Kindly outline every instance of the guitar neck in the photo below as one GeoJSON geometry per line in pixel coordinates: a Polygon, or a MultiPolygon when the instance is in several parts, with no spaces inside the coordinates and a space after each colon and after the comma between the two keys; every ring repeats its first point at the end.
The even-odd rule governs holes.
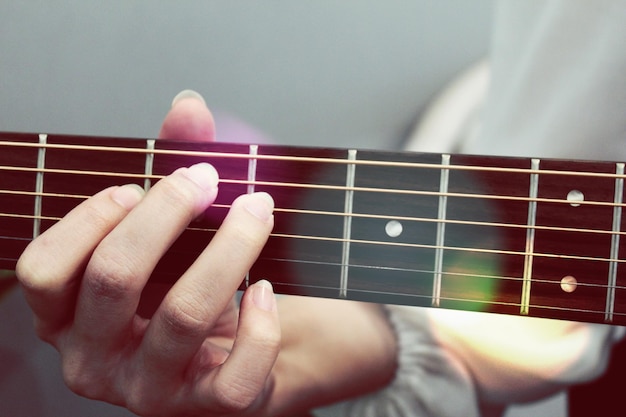
{"type": "Polygon", "coordinates": [[[624,177],[624,163],[412,153],[229,144],[203,144],[172,141],[8,133],[0,133],[0,268],[12,269],[27,244],[87,197],[108,186],[135,182],[146,189],[176,168],[203,161],[213,164],[221,175],[220,190],[216,203],[186,230],[161,261],[151,279],[174,282],[209,242],[236,195],[265,190],[276,199],[275,228],[262,254],[242,283],[242,288],[261,279],[269,279],[280,293],[534,316],[603,323],[626,324],[626,303],[622,208],[624,177]]]}

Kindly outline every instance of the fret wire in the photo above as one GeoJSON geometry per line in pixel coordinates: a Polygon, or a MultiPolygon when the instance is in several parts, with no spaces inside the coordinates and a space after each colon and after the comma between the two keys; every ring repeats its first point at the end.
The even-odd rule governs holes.
{"type": "Polygon", "coordinates": [[[258,145],[250,145],[249,150],[251,157],[248,162],[248,174],[247,176],[248,180],[247,189],[247,193],[250,194],[254,193],[256,181],[257,163],[258,160],[254,157],[258,155],[258,145]]]}
{"type": "MultiPolygon", "coordinates": [[[[172,156],[208,157],[221,158],[248,159],[250,155],[227,152],[199,151],[156,149],[152,151],[139,148],[128,148],[113,146],[83,145],[67,145],[47,143],[44,147],[56,149],[110,152],[133,153],[143,154],[149,152],[161,155],[172,156]]],[[[613,173],[605,173],[570,171],[548,170],[535,171],[525,168],[487,167],[482,167],[466,165],[450,165],[447,169],[458,170],[503,173],[514,173],[571,176],[581,176],[605,178],[626,178],[626,174],[619,176],[613,173]]],[[[283,161],[306,162],[337,164],[347,164],[346,160],[334,158],[269,155],[257,155],[256,159],[283,161]]],[[[432,163],[398,162],[367,160],[358,160],[354,164],[389,167],[410,168],[439,169],[441,165],[432,163]]],[[[25,142],[0,141],[0,146],[29,147],[38,147],[41,145],[25,142]]]]}
{"type": "MultiPolygon", "coordinates": [[[[40,195],[36,195],[34,205],[33,230],[33,239],[40,235],[41,227],[41,222],[40,217],[42,213],[42,198],[40,195]]],[[[42,147],[38,148],[37,165],[37,170],[43,170],[45,167],[45,148],[42,147]]],[[[39,171],[36,174],[35,193],[43,193],[43,186],[44,176],[43,172],[39,171]]],[[[39,134],[39,145],[45,145],[47,140],[47,135],[43,134],[39,134]]]]}
{"type": "MultiPolygon", "coordinates": [[[[247,194],[252,194],[255,190],[255,186],[257,167],[257,159],[253,157],[248,160],[248,167],[247,176],[249,183],[247,187],[247,194]]],[[[249,154],[252,156],[258,156],[258,145],[249,145],[249,154]]],[[[249,287],[250,283],[250,272],[248,271],[245,276],[245,288],[249,287]]]]}
{"type": "MultiPolygon", "coordinates": [[[[517,251],[479,248],[472,248],[452,246],[442,246],[411,243],[405,243],[382,241],[371,240],[349,239],[350,244],[363,244],[412,248],[452,250],[461,252],[480,253],[503,255],[524,256],[529,254],[524,251],[517,251]]],[[[613,260],[608,258],[561,254],[539,253],[535,252],[532,256],[540,257],[579,260],[605,262],[614,261],[618,263],[624,263],[626,260],[619,259],[613,260]]],[[[343,243],[345,239],[341,238],[315,236],[309,235],[283,234],[272,233],[269,237],[297,239],[343,243]]],[[[34,215],[29,215],[6,213],[0,213],[0,217],[7,217],[32,219],[34,215]]],[[[188,227],[187,230],[215,233],[216,229],[188,227]]],[[[41,220],[47,220],[58,221],[62,218],[54,217],[41,216],[41,220]]]]}
{"type": "MultiPolygon", "coordinates": [[[[340,298],[347,298],[348,288],[349,261],[350,257],[350,246],[351,232],[353,204],[354,191],[353,190],[355,182],[355,164],[348,164],[346,171],[346,188],[344,206],[343,238],[344,240],[342,244],[342,260],[339,295],[340,298]]],[[[357,157],[357,150],[348,150],[348,161],[356,161],[357,157]]]]}
{"type": "MultiPolygon", "coordinates": [[[[535,231],[533,227],[536,222],[537,203],[531,200],[528,207],[528,218],[527,225],[530,227],[527,229],[524,262],[523,282],[522,287],[520,315],[529,315],[530,297],[532,278],[533,258],[535,231]]],[[[538,181],[539,179],[537,174],[531,174],[530,181],[529,197],[533,198],[537,197],[538,191],[538,181]]],[[[531,159],[531,165],[534,170],[539,170],[540,159],[531,159]]]]}
{"type": "Polygon", "coordinates": [[[147,192],[151,189],[151,178],[153,173],[154,157],[154,153],[156,140],[146,140],[146,150],[148,151],[145,156],[145,166],[144,173],[145,177],[144,182],[144,191],[147,192]]]}
{"type": "MultiPolygon", "coordinates": [[[[613,211],[613,216],[612,231],[614,232],[611,237],[610,261],[609,268],[606,305],[605,314],[605,322],[613,322],[615,297],[615,288],[617,284],[617,276],[618,264],[616,261],[619,257],[619,248],[621,224],[622,212],[621,207],[616,206],[613,211]]],[[[614,203],[622,203],[623,197],[623,192],[624,180],[618,177],[615,181],[614,203]]],[[[625,165],[622,162],[616,165],[616,174],[624,174],[625,165]]]]}
{"type": "MultiPolygon", "coordinates": [[[[145,174],[89,171],[56,169],[49,168],[40,170],[36,168],[0,166],[0,170],[24,172],[38,172],[60,174],[117,177],[127,178],[146,179],[145,174]]],[[[515,196],[463,193],[454,193],[448,192],[444,196],[451,197],[481,199],[501,201],[538,202],[542,203],[571,204],[568,199],[535,198],[515,196]]],[[[255,181],[254,185],[258,186],[283,187],[306,189],[322,190],[347,191],[346,186],[340,186],[313,184],[305,184],[281,182],[263,181],[255,181]]],[[[440,193],[435,191],[422,191],[402,189],[379,188],[365,187],[352,187],[351,190],[357,192],[368,192],[405,195],[426,196],[440,196],[440,193]]],[[[612,202],[590,201],[576,201],[577,205],[616,207],[616,203],[612,202]]],[[[226,184],[245,185],[249,185],[249,180],[224,179],[220,179],[220,183],[226,184]]],[[[149,179],[161,179],[165,177],[164,175],[152,175],[149,179]]],[[[620,206],[624,206],[623,202],[620,206]]]]}
{"type": "MultiPolygon", "coordinates": [[[[440,174],[440,180],[437,221],[436,238],[436,245],[443,247],[445,239],[445,231],[447,208],[447,196],[444,194],[448,192],[449,174],[449,170],[445,169],[441,169],[440,174]]],[[[434,262],[435,264],[434,270],[433,285],[432,306],[438,307],[440,304],[443,264],[443,249],[436,249],[434,262]]],[[[444,154],[441,160],[441,165],[446,166],[450,165],[450,155],[444,154]]]]}

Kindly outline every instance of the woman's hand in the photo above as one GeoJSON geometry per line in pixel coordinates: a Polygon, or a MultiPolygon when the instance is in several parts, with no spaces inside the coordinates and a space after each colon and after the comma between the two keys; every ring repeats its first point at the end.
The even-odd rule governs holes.
{"type": "MultiPolygon", "coordinates": [[[[146,195],[134,184],[106,189],[84,202],[30,244],[18,262],[17,274],[35,316],[36,329],[41,338],[55,346],[61,354],[64,377],[69,387],[81,395],[122,405],[141,415],[160,416],[203,416],[260,414],[272,391],[273,381],[270,375],[280,347],[280,327],[275,299],[270,284],[264,281],[251,286],[243,297],[239,314],[233,300],[235,291],[265,243],[273,226],[273,200],[263,193],[242,196],[236,200],[219,231],[200,256],[167,293],[149,319],[137,313],[148,279],[160,258],[193,218],[209,208],[218,193],[218,175],[207,163],[178,170],[155,185],[146,195]]],[[[214,130],[213,118],[203,102],[188,92],[177,98],[161,129],[161,137],[191,140],[213,140],[214,130]]]]}

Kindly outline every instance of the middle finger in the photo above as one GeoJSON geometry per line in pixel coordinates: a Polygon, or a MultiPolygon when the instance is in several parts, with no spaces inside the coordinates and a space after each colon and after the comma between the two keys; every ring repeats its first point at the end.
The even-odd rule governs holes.
{"type": "Polygon", "coordinates": [[[78,298],[74,327],[75,335],[83,339],[96,342],[99,349],[118,342],[116,338],[125,337],[136,311],[142,290],[159,260],[188,224],[213,202],[217,194],[218,176],[213,167],[207,164],[198,164],[188,168],[182,168],[157,183],[144,199],[101,243],[94,252],[87,266],[78,298]]]}

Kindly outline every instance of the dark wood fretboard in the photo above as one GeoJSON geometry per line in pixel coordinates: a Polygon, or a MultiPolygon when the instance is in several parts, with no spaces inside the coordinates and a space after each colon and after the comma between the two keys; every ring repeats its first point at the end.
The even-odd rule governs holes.
{"type": "Polygon", "coordinates": [[[242,283],[242,288],[262,278],[271,280],[278,292],[284,293],[523,315],[605,323],[626,324],[625,262],[622,215],[624,178],[624,163],[412,153],[229,144],[205,144],[150,140],[11,133],[0,133],[0,268],[12,269],[27,244],[87,197],[108,186],[135,183],[147,188],[178,167],[205,161],[214,165],[221,175],[220,190],[216,204],[190,226],[157,266],[152,280],[175,281],[210,240],[236,195],[267,190],[276,200],[275,229],[256,264],[242,283]]]}

